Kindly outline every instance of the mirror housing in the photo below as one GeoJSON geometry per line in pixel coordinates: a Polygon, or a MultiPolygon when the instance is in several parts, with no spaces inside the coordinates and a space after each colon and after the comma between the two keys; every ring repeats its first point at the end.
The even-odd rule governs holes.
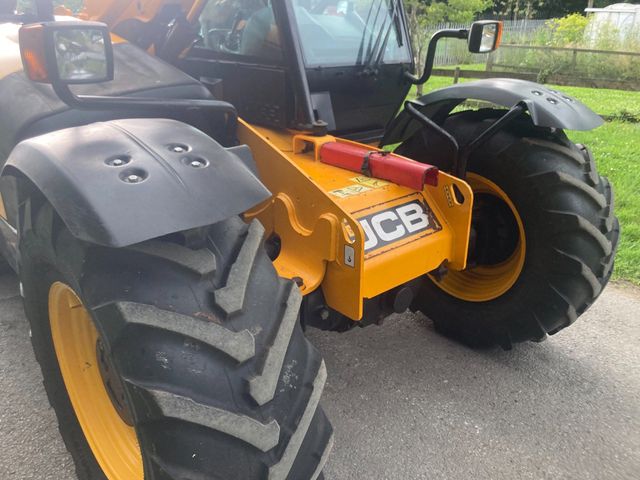
{"type": "MultiPolygon", "coordinates": [[[[184,117],[200,121],[201,115],[222,114],[226,117],[225,137],[222,143],[231,146],[238,144],[236,135],[238,115],[233,105],[223,101],[206,99],[176,99],[123,96],[109,96],[77,94],[69,87],[73,85],[103,83],[114,79],[114,53],[109,30],[105,23],[78,21],[52,21],[28,24],[21,27],[19,33],[19,43],[25,73],[31,81],[50,85],[58,98],[72,109],[94,111],[140,112],[142,116],[148,116],[166,118],[178,118],[186,123],[184,117]]],[[[45,0],[35,0],[45,4],[45,0]]]]}
{"type": "Polygon", "coordinates": [[[502,40],[503,26],[503,22],[487,20],[488,21],[482,21],[474,22],[469,33],[468,42],[469,52],[479,54],[490,53],[496,50],[499,46],[502,40]]]}
{"type": "Polygon", "coordinates": [[[48,22],[24,25],[19,32],[19,42],[24,69],[29,79],[35,82],[56,85],[92,84],[110,81],[114,79],[114,68],[113,49],[108,28],[105,24],[96,22],[66,21],[64,22],[48,22]]]}

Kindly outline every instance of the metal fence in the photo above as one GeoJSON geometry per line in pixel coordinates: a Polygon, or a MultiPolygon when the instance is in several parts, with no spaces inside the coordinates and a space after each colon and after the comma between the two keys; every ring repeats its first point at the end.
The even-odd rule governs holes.
{"type": "MultiPolygon", "coordinates": [[[[640,51],[626,45],[626,49],[617,50],[593,48],[581,48],[573,46],[565,48],[539,45],[540,37],[549,27],[548,20],[519,20],[504,22],[503,45],[495,52],[488,55],[474,55],[469,53],[466,43],[458,40],[447,40],[440,42],[435,59],[436,74],[451,76],[455,78],[488,78],[496,76],[503,76],[525,79],[554,84],[630,90],[640,89],[640,51]],[[450,66],[460,66],[459,71],[454,71],[450,66]]],[[[448,23],[433,26],[432,30],[468,28],[468,25],[448,23]]]]}
{"type": "MultiPolygon", "coordinates": [[[[441,66],[454,65],[466,63],[482,63],[486,62],[486,55],[474,55],[469,53],[466,44],[457,40],[445,40],[440,43],[436,55],[435,66],[441,66]]],[[[504,25],[503,42],[507,43],[522,44],[527,43],[534,35],[537,30],[544,26],[547,20],[518,20],[516,21],[505,21],[504,25]]],[[[464,29],[469,27],[470,24],[442,23],[433,26],[429,29],[435,32],[442,29],[464,29]]]]}

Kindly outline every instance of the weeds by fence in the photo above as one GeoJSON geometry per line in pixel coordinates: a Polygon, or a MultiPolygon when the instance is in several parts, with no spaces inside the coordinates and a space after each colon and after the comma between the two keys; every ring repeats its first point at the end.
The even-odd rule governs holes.
{"type": "Polygon", "coordinates": [[[640,52],[631,52],[612,50],[605,50],[570,47],[570,48],[529,45],[505,45],[488,57],[486,67],[487,71],[515,72],[525,74],[535,74],[537,81],[544,83],[559,78],[556,83],[564,84],[568,82],[576,86],[596,86],[604,88],[618,88],[632,90],[640,89],[640,52]]]}
{"type": "MultiPolygon", "coordinates": [[[[496,76],[508,76],[533,80],[544,83],[551,82],[562,85],[567,85],[636,90],[640,89],[640,47],[632,37],[621,41],[618,31],[603,29],[598,41],[594,42],[593,35],[584,35],[587,24],[583,16],[577,27],[574,15],[565,19],[543,20],[525,20],[505,22],[504,42],[500,49],[490,55],[471,55],[464,42],[446,41],[439,47],[436,57],[436,67],[473,64],[484,64],[488,73],[482,74],[481,78],[496,76]],[[573,41],[566,40],[568,30],[573,41]],[[563,29],[558,26],[571,27],[563,29]]],[[[442,24],[436,26],[433,30],[445,28],[464,28],[464,25],[442,24]]],[[[465,72],[469,76],[474,75],[471,71],[465,72]]]]}
{"type": "MultiPolygon", "coordinates": [[[[474,55],[469,53],[467,45],[459,40],[446,40],[439,43],[435,62],[436,66],[443,66],[486,62],[486,55],[474,55]]],[[[503,42],[513,44],[523,44],[535,36],[535,33],[546,24],[547,20],[519,20],[517,21],[508,21],[504,22],[503,33],[503,42]]],[[[444,29],[464,29],[469,28],[469,24],[442,23],[430,27],[433,32],[444,29]]]]}

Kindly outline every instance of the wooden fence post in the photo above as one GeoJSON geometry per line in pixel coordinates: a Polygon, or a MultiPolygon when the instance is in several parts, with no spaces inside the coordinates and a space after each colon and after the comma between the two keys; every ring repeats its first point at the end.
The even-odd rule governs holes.
{"type": "Polygon", "coordinates": [[[459,66],[455,68],[453,83],[456,84],[458,84],[460,79],[461,71],[460,67],[459,66]]]}
{"type": "Polygon", "coordinates": [[[494,54],[495,56],[495,52],[493,52],[488,55],[488,57],[486,67],[486,71],[490,72],[491,70],[492,72],[495,60],[494,54]]]}

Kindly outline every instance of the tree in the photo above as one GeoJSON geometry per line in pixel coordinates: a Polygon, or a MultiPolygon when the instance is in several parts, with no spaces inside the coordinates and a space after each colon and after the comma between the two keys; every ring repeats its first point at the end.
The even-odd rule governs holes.
{"type": "MultiPolygon", "coordinates": [[[[423,0],[404,0],[413,51],[415,67],[417,74],[420,75],[424,68],[424,60],[428,39],[428,34],[426,10],[428,5],[423,0]]],[[[418,85],[418,95],[422,96],[422,85],[418,85]]]]}
{"type": "Polygon", "coordinates": [[[74,12],[78,12],[82,9],[83,5],[83,0],[55,0],[54,3],[56,5],[60,5],[64,6],[68,8],[74,12]]]}
{"type": "Polygon", "coordinates": [[[563,17],[572,13],[584,13],[584,10],[592,3],[594,7],[601,8],[619,2],[619,0],[595,0],[591,1],[587,0],[495,0],[493,8],[493,14],[505,19],[517,19],[538,17],[539,18],[552,18],[563,17]]]}
{"type": "MultiPolygon", "coordinates": [[[[492,4],[492,0],[450,0],[446,1],[416,0],[404,0],[405,7],[410,31],[416,69],[419,75],[424,69],[424,64],[429,38],[434,26],[442,22],[469,23],[480,13],[490,8],[492,4]]],[[[418,96],[422,95],[423,85],[417,85],[418,96]]]]}
{"type": "Polygon", "coordinates": [[[547,2],[546,0],[499,0],[495,2],[494,13],[499,17],[505,19],[517,20],[520,19],[531,19],[539,12],[540,8],[543,8],[547,2]]]}

